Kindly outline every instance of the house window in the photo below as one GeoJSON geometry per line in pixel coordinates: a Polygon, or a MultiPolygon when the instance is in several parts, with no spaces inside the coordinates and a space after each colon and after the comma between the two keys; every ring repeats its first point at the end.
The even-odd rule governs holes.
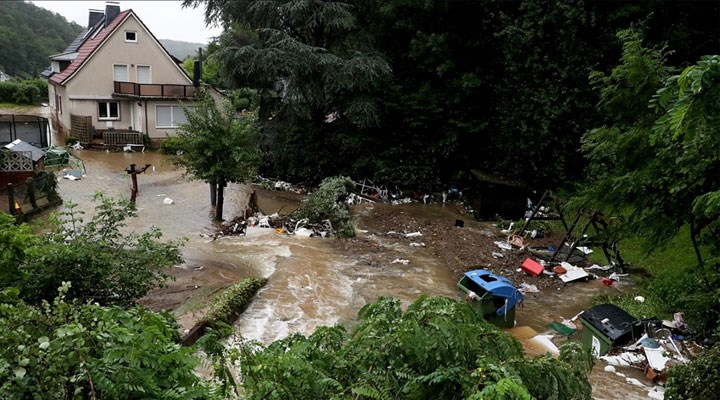
{"type": "Polygon", "coordinates": [[[185,115],[181,107],[177,105],[158,105],[156,108],[156,128],[176,128],[187,122],[185,115]]]}
{"type": "Polygon", "coordinates": [[[127,82],[129,81],[128,66],[129,65],[123,64],[114,64],[113,67],[113,77],[114,81],[118,81],[127,82]]]}
{"type": "Polygon", "coordinates": [[[150,66],[146,65],[138,65],[136,66],[137,78],[137,83],[146,84],[150,84],[151,82],[151,73],[150,66]]]}
{"type": "Polygon", "coordinates": [[[119,120],[119,106],[118,102],[111,101],[107,102],[102,101],[98,103],[98,120],[119,120]]]}
{"type": "Polygon", "coordinates": [[[125,31],[125,41],[128,42],[137,43],[137,32],[135,31],[125,31]]]}

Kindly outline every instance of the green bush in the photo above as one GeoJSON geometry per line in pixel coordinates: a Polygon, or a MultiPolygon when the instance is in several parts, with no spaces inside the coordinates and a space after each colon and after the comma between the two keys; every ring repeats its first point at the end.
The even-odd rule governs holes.
{"type": "Polygon", "coordinates": [[[668,375],[667,388],[665,394],[665,398],[669,400],[682,399],[708,399],[717,398],[717,394],[720,389],[720,346],[716,345],[701,356],[689,364],[675,366],[669,370],[668,375]]]}
{"type": "Polygon", "coordinates": [[[355,184],[349,177],[330,177],[323,180],[318,188],[311,193],[303,202],[301,206],[291,214],[291,217],[297,219],[307,219],[311,223],[321,223],[326,220],[329,220],[339,237],[355,237],[355,232],[354,225],[345,200],[355,187],[355,184]]]}
{"type": "Polygon", "coordinates": [[[14,101],[13,98],[15,93],[17,89],[18,84],[13,81],[6,81],[4,82],[0,82],[0,102],[6,102],[10,103],[14,101]]]}
{"type": "Polygon", "coordinates": [[[79,139],[75,137],[71,136],[69,136],[65,138],[65,145],[67,146],[71,146],[79,142],[79,139]]]}
{"type": "Polygon", "coordinates": [[[185,151],[185,146],[186,144],[182,137],[166,137],[161,143],[159,147],[159,151],[163,154],[169,154],[174,155],[178,153],[178,151],[185,151]]]}
{"type": "Polygon", "coordinates": [[[35,85],[29,84],[23,82],[17,85],[16,89],[13,95],[13,102],[19,104],[32,104],[37,103],[40,97],[40,91],[35,85]]]}

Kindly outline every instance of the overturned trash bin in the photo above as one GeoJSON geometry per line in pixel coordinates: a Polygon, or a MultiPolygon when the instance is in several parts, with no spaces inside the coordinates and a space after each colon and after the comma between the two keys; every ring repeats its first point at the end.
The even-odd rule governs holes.
{"type": "Polygon", "coordinates": [[[612,304],[602,304],[593,307],[583,312],[580,316],[583,328],[582,341],[584,347],[591,349],[592,354],[596,357],[604,355],[614,346],[621,345],[626,343],[633,339],[633,328],[637,319],[622,309],[612,304]]]}
{"type": "Polygon", "coordinates": [[[480,269],[467,271],[457,284],[458,288],[475,311],[490,323],[499,327],[512,328],[515,324],[515,311],[517,304],[523,301],[524,296],[507,278],[496,275],[487,270],[480,269]]]}

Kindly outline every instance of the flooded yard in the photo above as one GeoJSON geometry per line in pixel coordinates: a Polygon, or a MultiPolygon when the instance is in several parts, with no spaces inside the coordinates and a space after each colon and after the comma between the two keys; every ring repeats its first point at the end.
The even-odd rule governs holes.
{"type": "MultiPolygon", "coordinates": [[[[218,291],[247,277],[266,277],[269,281],[235,325],[238,334],[267,344],[295,332],[309,334],[319,326],[337,324],[352,325],[359,308],[381,296],[393,296],[408,304],[422,294],[460,298],[456,286],[458,275],[432,244],[442,238],[426,236],[427,247],[412,247],[371,229],[370,215],[379,210],[359,208],[355,211],[358,221],[358,237],[355,242],[320,238],[304,238],[275,233],[272,229],[248,235],[213,238],[217,226],[212,220],[208,185],[183,177],[166,156],[155,153],[108,153],[100,151],[81,150],[73,152],[85,162],[87,174],[80,180],[59,179],[60,192],[65,201],[77,203],[80,210],[90,213],[95,208],[91,200],[96,191],[112,196],[130,196],[130,178],[125,169],[133,163],[139,166],[151,165],[144,174],[138,175],[139,192],[137,198],[138,218],[127,221],[130,229],[143,231],[152,225],[160,228],[166,239],[188,238],[183,250],[185,264],[173,268],[174,281],[150,294],[142,303],[156,309],[173,310],[186,329],[202,314],[207,298],[218,291]],[[392,263],[396,259],[406,259],[409,263],[392,263]],[[172,199],[173,204],[165,204],[165,199],[172,199]]],[[[601,292],[631,289],[630,280],[607,287],[597,280],[550,287],[538,293],[527,293],[525,302],[516,312],[517,325],[544,333],[551,322],[574,316],[591,305],[591,298],[601,292]]],[[[404,214],[409,217],[448,222],[447,235],[459,235],[454,239],[462,241],[465,234],[491,235],[494,227],[474,221],[441,204],[376,207],[381,211],[404,214]],[[452,224],[458,217],[466,221],[465,228],[455,228],[452,224]]],[[[604,363],[600,361],[590,377],[595,399],[647,399],[647,390],[626,383],[624,379],[603,371],[604,363]]],[[[285,213],[297,206],[298,196],[287,192],[275,193],[256,188],[260,209],[268,214],[281,210],[285,213]]],[[[231,185],[226,190],[225,219],[231,219],[244,211],[251,186],[231,185]]],[[[642,372],[622,371],[642,381],[642,372]]],[[[527,283],[548,277],[528,278],[527,283]]],[[[526,343],[529,354],[534,350],[526,343]]]]}

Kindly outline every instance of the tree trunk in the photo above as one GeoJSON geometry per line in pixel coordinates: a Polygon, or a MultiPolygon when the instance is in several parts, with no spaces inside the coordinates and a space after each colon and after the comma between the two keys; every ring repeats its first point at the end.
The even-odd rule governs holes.
{"type": "Polygon", "coordinates": [[[224,180],[221,180],[217,186],[217,202],[215,208],[216,213],[215,214],[215,220],[220,222],[223,220],[222,215],[223,217],[224,194],[224,187],[226,186],[224,180]]]}
{"type": "Polygon", "coordinates": [[[215,207],[216,206],[217,192],[217,184],[211,182],[210,184],[209,182],[210,190],[210,196],[211,206],[215,207]]]}

